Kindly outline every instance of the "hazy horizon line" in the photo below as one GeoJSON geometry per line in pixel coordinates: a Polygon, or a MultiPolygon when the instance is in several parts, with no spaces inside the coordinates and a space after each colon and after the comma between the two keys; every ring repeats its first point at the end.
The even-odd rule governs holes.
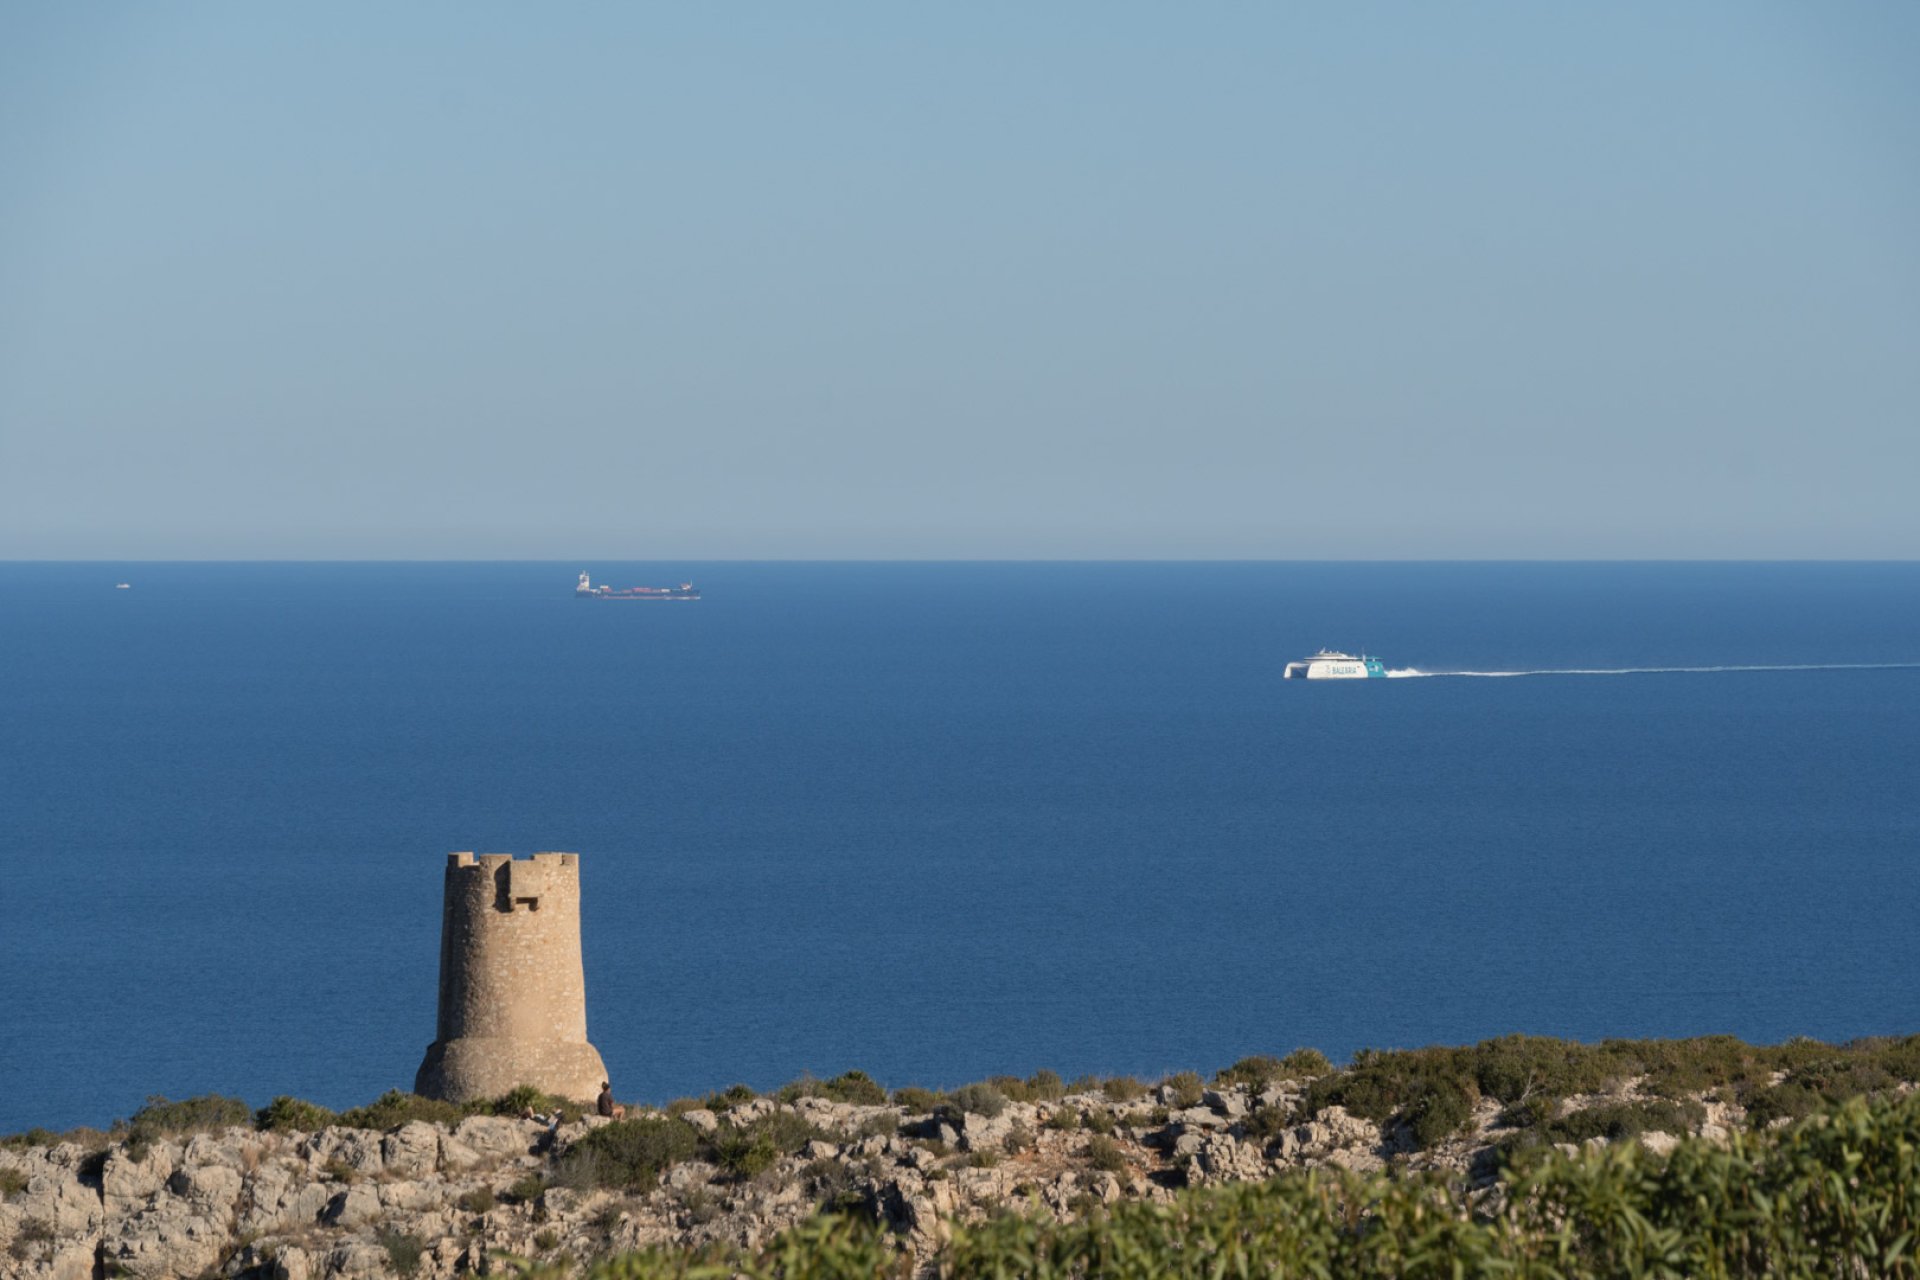
{"type": "Polygon", "coordinates": [[[1581,557],[1537,556],[1449,557],[1391,556],[1321,557],[1245,556],[1241,557],[1133,556],[1095,557],[1020,556],[876,557],[673,557],[643,558],[585,555],[567,558],[541,557],[119,557],[0,557],[2,565],[365,564],[540,564],[563,565],[597,562],[620,564],[1339,564],[1920,564],[1920,557],[1870,557],[1770,556],[1738,557],[1680,556],[1581,557]]]}

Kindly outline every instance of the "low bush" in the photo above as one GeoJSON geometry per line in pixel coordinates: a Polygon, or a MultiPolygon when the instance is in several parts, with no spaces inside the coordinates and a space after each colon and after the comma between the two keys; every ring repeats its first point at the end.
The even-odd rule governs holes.
{"type": "Polygon", "coordinates": [[[1201,1103],[1204,1092],[1204,1083],[1196,1072],[1184,1071],[1166,1077],[1161,1083],[1164,1098],[1169,1106],[1182,1109],[1194,1107],[1201,1103]]]}
{"type": "Polygon", "coordinates": [[[847,1165],[837,1159],[822,1158],[811,1161],[801,1170],[800,1179],[809,1192],[817,1197],[833,1197],[853,1186],[853,1175],[847,1165]]]}
{"type": "Polygon", "coordinates": [[[900,1125],[900,1117],[893,1111],[875,1113],[863,1120],[856,1129],[855,1135],[862,1138],[875,1136],[890,1137],[898,1133],[900,1125]]]}
{"type": "Polygon", "coordinates": [[[337,1122],[336,1113],[317,1104],[284,1095],[276,1097],[265,1107],[254,1113],[254,1126],[261,1131],[311,1133],[337,1122]]]}
{"type": "Polygon", "coordinates": [[[1306,1078],[1325,1074],[1333,1069],[1330,1061],[1320,1050],[1309,1047],[1303,1047],[1293,1051],[1280,1059],[1281,1075],[1288,1078],[1306,1078]]]}
{"type": "Polygon", "coordinates": [[[824,1096],[839,1102],[868,1106],[884,1105],[887,1101],[887,1091],[864,1072],[856,1069],[847,1071],[825,1082],[822,1088],[824,1096]]]}
{"type": "Polygon", "coordinates": [[[362,1129],[389,1130],[413,1121],[425,1121],[452,1127],[465,1117],[468,1112],[454,1104],[392,1089],[370,1104],[340,1113],[336,1122],[343,1126],[362,1129]]]}
{"type": "Polygon", "coordinates": [[[716,1164],[736,1178],[750,1178],[766,1170],[782,1157],[798,1154],[809,1141],[828,1137],[823,1131],[792,1111],[774,1111],[742,1126],[722,1121],[714,1134],[707,1137],[705,1147],[716,1164]]]}
{"type": "Polygon", "coordinates": [[[42,1127],[37,1126],[21,1132],[7,1135],[0,1139],[0,1147],[15,1148],[51,1147],[63,1141],[63,1135],[54,1132],[42,1127]]]}
{"type": "Polygon", "coordinates": [[[375,1240],[386,1253],[389,1264],[396,1275],[403,1278],[413,1276],[418,1268],[420,1260],[425,1251],[425,1242],[418,1237],[391,1230],[381,1230],[376,1235],[375,1240]]]}
{"type": "Polygon", "coordinates": [[[495,1098],[467,1104],[462,1110],[468,1114],[477,1114],[510,1117],[520,1116],[529,1111],[541,1115],[551,1116],[557,1113],[566,1123],[581,1119],[584,1110],[578,1103],[544,1092],[532,1085],[522,1084],[495,1098]]]}
{"type": "Polygon", "coordinates": [[[535,1203],[544,1193],[549,1185],[546,1178],[542,1173],[535,1172],[524,1175],[507,1188],[504,1195],[510,1202],[523,1205],[535,1203]]]}
{"type": "Polygon", "coordinates": [[[1292,1116],[1286,1107],[1281,1105],[1270,1105],[1257,1108],[1242,1122],[1244,1132],[1249,1139],[1263,1145],[1271,1143],[1292,1127],[1292,1116]]]}
{"type": "Polygon", "coordinates": [[[1605,1103],[1573,1111],[1539,1126],[1544,1141],[1579,1143],[1598,1136],[1615,1141],[1657,1131],[1684,1137],[1705,1119],[1705,1108],[1696,1101],[1677,1102],[1666,1098],[1638,1102],[1605,1103]]]}
{"type": "Polygon", "coordinates": [[[1132,1077],[1110,1077],[1101,1081],[1099,1087],[1101,1093],[1111,1102],[1122,1103],[1134,1101],[1144,1096],[1148,1090],[1147,1085],[1132,1077]]]}
{"type": "Polygon", "coordinates": [[[759,1095],[750,1087],[744,1084],[737,1083],[718,1093],[709,1094],[700,1105],[720,1115],[734,1108],[757,1099],[759,1095]]]}
{"type": "Polygon", "coordinates": [[[18,1169],[10,1168],[0,1168],[0,1202],[11,1196],[16,1196],[26,1191],[29,1181],[27,1175],[18,1169]]]}
{"type": "Polygon", "coordinates": [[[1257,1091],[1264,1088],[1282,1074],[1283,1068],[1279,1059],[1264,1055],[1257,1055],[1243,1058],[1215,1074],[1215,1083],[1222,1086],[1242,1085],[1257,1091]]]}
{"type": "Polygon", "coordinates": [[[941,1095],[934,1091],[915,1086],[908,1086],[893,1090],[891,1097],[894,1104],[911,1113],[929,1113],[941,1102],[941,1095]]]}
{"type": "Polygon", "coordinates": [[[1088,1140],[1087,1157],[1090,1166],[1097,1170],[1116,1173],[1125,1170],[1129,1165],[1117,1143],[1105,1135],[1096,1134],[1088,1140]]]}
{"type": "Polygon", "coordinates": [[[127,1123],[124,1132],[129,1143],[251,1125],[254,1113],[241,1099],[216,1095],[204,1095],[179,1101],[171,1101],[161,1095],[152,1095],[127,1123]]]}
{"type": "Polygon", "coordinates": [[[987,1078],[984,1083],[1000,1092],[1010,1102],[1032,1102],[1032,1098],[1024,1080],[1019,1077],[1011,1075],[996,1075],[987,1078]]]}
{"type": "Polygon", "coordinates": [[[965,1113],[976,1114],[989,1119],[995,1118],[1004,1112],[1009,1100],[1002,1092],[990,1084],[976,1083],[963,1086],[949,1094],[948,1101],[965,1113]]]}
{"type": "Polygon", "coordinates": [[[1024,1083],[1025,1090],[1028,1095],[1028,1100],[1036,1102],[1052,1102],[1066,1096],[1071,1090],[1058,1074],[1050,1070],[1042,1069],[1029,1076],[1024,1083]]]}
{"type": "Polygon", "coordinates": [[[458,1206],[463,1212],[479,1215],[489,1212],[495,1207],[496,1201],[494,1193],[491,1188],[481,1187],[462,1194],[457,1201],[458,1206]]]}
{"type": "Polygon", "coordinates": [[[703,1140],[699,1131],[678,1116],[651,1116],[616,1121],[590,1131],[570,1147],[561,1163],[573,1162],[588,1173],[598,1185],[619,1190],[646,1192],[657,1186],[660,1174],[675,1164],[694,1158],[702,1152],[703,1140]]]}

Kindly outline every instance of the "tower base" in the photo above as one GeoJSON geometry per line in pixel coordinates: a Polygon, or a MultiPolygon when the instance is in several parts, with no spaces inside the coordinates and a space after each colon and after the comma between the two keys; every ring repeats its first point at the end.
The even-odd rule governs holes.
{"type": "Polygon", "coordinates": [[[530,1041],[519,1039],[468,1037],[430,1045],[415,1078],[415,1094],[457,1103],[496,1097],[526,1083],[549,1094],[574,1101],[588,1102],[598,1097],[602,1082],[608,1079],[602,1057],[591,1044],[583,1041],[530,1041]]]}

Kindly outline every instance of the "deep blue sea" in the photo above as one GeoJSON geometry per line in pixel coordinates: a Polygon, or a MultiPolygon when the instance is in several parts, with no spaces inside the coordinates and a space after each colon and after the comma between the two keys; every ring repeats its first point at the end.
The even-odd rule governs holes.
{"type": "Polygon", "coordinates": [[[1730,1033],[1759,1041],[1920,1031],[1920,668],[1282,682],[1283,663],[1322,646],[1368,649],[1397,669],[1478,670],[1920,663],[1920,565],[1912,564],[591,564],[0,564],[0,1130],[108,1122],[155,1094],[297,1095],[340,1106],[408,1085],[433,1031],[441,874],[449,850],[581,853],[590,1029],[622,1096],[646,1100],[861,1067],[889,1084],[949,1085],[995,1073],[1211,1070],[1249,1053],[1466,1042],[1514,1030],[1586,1038],[1730,1033]],[[582,602],[570,594],[579,569],[616,584],[697,581],[706,599],[670,606],[582,602]]]}

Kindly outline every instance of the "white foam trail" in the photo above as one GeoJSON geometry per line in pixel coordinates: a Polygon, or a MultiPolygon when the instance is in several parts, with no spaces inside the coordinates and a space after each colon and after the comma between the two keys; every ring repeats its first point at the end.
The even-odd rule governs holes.
{"type": "Polygon", "coordinates": [[[1470,677],[1481,678],[1504,678],[1530,676],[1611,676],[1645,674],[1766,672],[1899,670],[1920,668],[1920,662],[1896,663],[1784,664],[1645,667],[1601,669],[1547,669],[1492,671],[1394,669],[1387,672],[1388,678],[1470,677]]]}

